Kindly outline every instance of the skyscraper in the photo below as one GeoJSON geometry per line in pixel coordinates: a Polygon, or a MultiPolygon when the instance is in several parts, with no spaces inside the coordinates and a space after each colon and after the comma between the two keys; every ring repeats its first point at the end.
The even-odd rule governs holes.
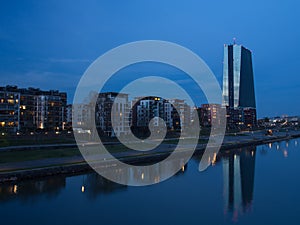
{"type": "Polygon", "coordinates": [[[254,82],[251,51],[240,45],[235,44],[231,45],[224,45],[224,56],[223,79],[223,95],[224,105],[227,109],[227,128],[242,128],[246,127],[248,128],[255,127],[257,123],[256,120],[256,104],[254,86],[254,82]],[[234,116],[238,113],[238,117],[234,116]]]}
{"type": "Polygon", "coordinates": [[[253,73],[251,51],[240,45],[235,44],[231,45],[224,45],[224,57],[223,80],[223,89],[224,105],[232,108],[239,107],[247,107],[256,108],[253,73]]]}

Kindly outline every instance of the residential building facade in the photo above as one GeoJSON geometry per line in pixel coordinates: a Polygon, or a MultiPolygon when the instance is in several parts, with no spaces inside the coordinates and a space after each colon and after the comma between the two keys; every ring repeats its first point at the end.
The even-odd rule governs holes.
{"type": "Polygon", "coordinates": [[[14,88],[6,87],[0,87],[0,128],[2,132],[16,132],[20,127],[20,93],[18,93],[14,92],[14,88]]]}
{"type": "Polygon", "coordinates": [[[122,135],[126,135],[130,132],[130,128],[129,119],[130,111],[128,99],[128,94],[112,92],[108,92],[104,93],[100,93],[97,100],[96,104],[95,115],[96,126],[101,135],[112,137],[117,137],[122,135]]]}
{"type": "Polygon", "coordinates": [[[150,97],[139,97],[135,98],[132,102],[132,126],[135,127],[148,127],[149,123],[153,118],[154,126],[161,126],[159,118],[163,119],[165,124],[168,129],[171,129],[173,125],[172,114],[172,107],[171,103],[166,100],[162,98],[153,96],[148,96],[150,97]]]}
{"type": "Polygon", "coordinates": [[[199,112],[199,117],[200,125],[203,127],[211,127],[214,121],[217,126],[221,124],[221,119],[225,119],[221,117],[221,113],[222,107],[220,104],[202,104],[199,112]]]}
{"type": "Polygon", "coordinates": [[[12,132],[23,131],[23,132],[32,131],[39,129],[46,130],[62,130],[65,119],[65,114],[67,97],[67,93],[56,91],[44,91],[34,88],[19,88],[16,86],[6,86],[4,87],[0,87],[0,124],[2,129],[8,132],[12,132]]]}
{"type": "Polygon", "coordinates": [[[184,100],[178,99],[172,99],[168,101],[171,103],[172,107],[172,113],[173,129],[176,130],[183,130],[189,127],[191,122],[191,108],[184,100]]]}

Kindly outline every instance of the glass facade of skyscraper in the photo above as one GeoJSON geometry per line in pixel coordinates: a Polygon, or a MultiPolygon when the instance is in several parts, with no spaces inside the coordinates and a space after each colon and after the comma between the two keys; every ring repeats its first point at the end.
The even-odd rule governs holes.
{"type": "Polygon", "coordinates": [[[253,73],[252,62],[251,51],[243,47],[244,46],[233,44],[235,45],[224,45],[224,56],[223,79],[223,89],[224,105],[231,107],[249,107],[256,108],[255,96],[254,87],[253,73]]]}
{"type": "Polygon", "coordinates": [[[240,45],[232,44],[234,45],[224,45],[224,51],[223,84],[223,104],[227,109],[228,120],[227,121],[228,127],[234,128],[237,127],[244,127],[242,126],[251,127],[256,126],[256,103],[255,98],[254,83],[251,51],[240,45]],[[247,113],[250,109],[251,114],[247,113]],[[237,114],[239,116],[234,116],[237,114]],[[244,112],[246,109],[246,113],[244,112]],[[246,117],[243,115],[247,115],[246,117]]]}

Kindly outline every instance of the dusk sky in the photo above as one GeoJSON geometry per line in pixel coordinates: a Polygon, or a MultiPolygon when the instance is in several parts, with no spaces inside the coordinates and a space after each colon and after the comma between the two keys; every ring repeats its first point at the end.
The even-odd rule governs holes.
{"type": "MultiPolygon", "coordinates": [[[[57,89],[68,93],[69,102],[72,102],[73,95],[77,84],[80,78],[89,65],[98,57],[107,51],[119,45],[138,40],[163,40],[177,43],[188,48],[200,56],[209,65],[221,84],[223,65],[223,45],[232,43],[232,38],[236,38],[238,43],[252,50],[257,108],[259,117],[280,115],[284,114],[293,115],[300,115],[300,106],[299,102],[300,90],[300,5],[299,1],[258,0],[246,1],[237,0],[203,1],[198,0],[188,1],[153,1],[112,1],[32,1],[1,1],[0,8],[0,86],[11,85],[17,85],[21,87],[36,87],[47,90],[52,89],[57,89]]],[[[116,80],[115,86],[119,85],[116,80]]]]}

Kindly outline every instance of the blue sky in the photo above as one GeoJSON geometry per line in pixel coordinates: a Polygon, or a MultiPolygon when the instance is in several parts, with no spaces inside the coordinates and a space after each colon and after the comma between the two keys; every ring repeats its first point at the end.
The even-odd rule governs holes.
{"type": "Polygon", "coordinates": [[[153,39],[169,41],[185,46],[203,58],[221,83],[222,76],[223,44],[232,42],[233,37],[237,37],[237,43],[242,44],[253,51],[253,57],[256,97],[259,117],[285,114],[292,115],[299,115],[300,109],[299,99],[300,89],[300,43],[300,5],[299,1],[255,0],[243,1],[239,0],[181,1],[171,0],[161,1],[144,1],[140,0],[114,1],[5,1],[0,0],[0,85],[15,84],[22,87],[39,87],[43,89],[58,89],[62,91],[67,91],[71,102],[78,81],[90,63],[103,53],[121,44],[138,40],[153,39]]]}

